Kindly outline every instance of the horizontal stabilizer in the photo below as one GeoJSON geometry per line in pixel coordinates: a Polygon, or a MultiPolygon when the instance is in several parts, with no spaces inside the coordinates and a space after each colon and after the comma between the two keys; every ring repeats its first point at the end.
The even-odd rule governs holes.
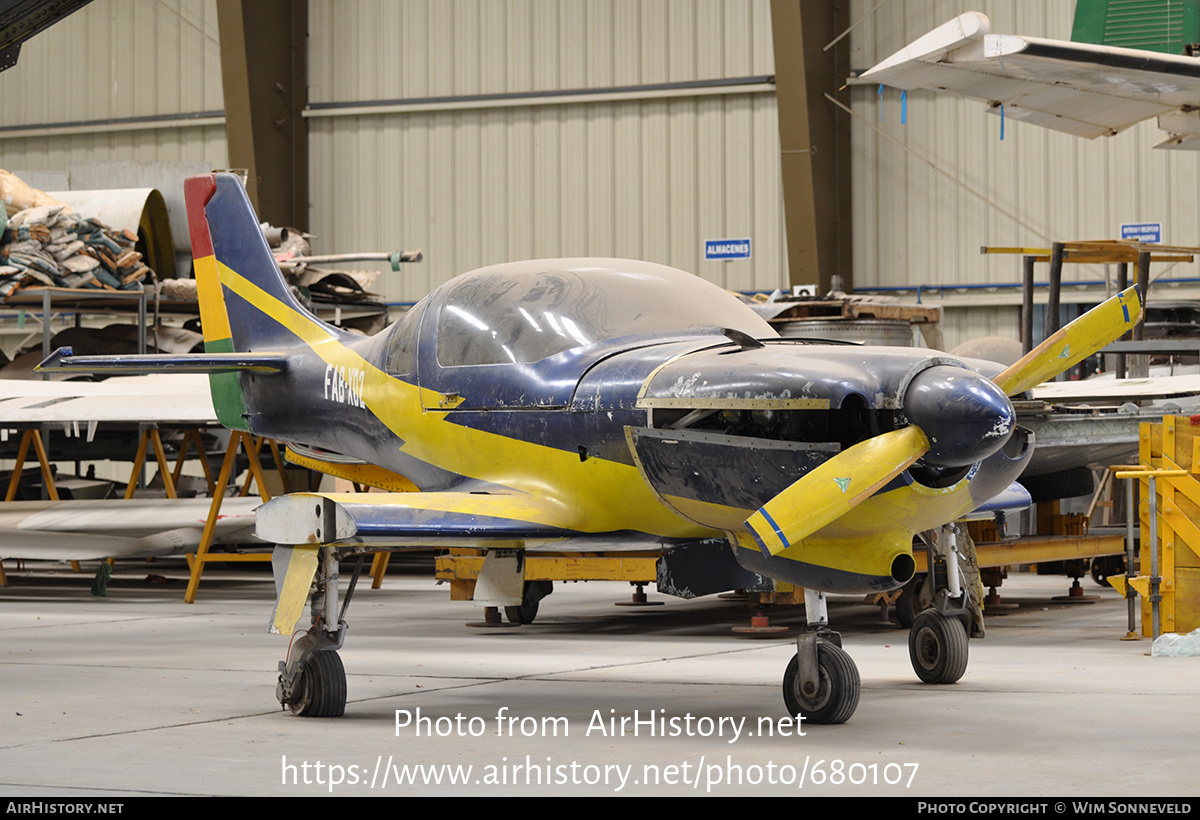
{"type": "Polygon", "coordinates": [[[175,373],[227,373],[248,370],[261,373],[281,373],[287,369],[287,356],[280,353],[232,353],[113,355],[74,356],[72,347],[62,347],[55,351],[37,367],[35,371],[55,370],[92,373],[133,374],[157,373],[168,371],[175,373]]]}

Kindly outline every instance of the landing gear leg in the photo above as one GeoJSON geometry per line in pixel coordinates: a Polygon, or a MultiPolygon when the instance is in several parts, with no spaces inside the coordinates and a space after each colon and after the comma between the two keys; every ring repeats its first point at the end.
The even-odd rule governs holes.
{"type": "Polygon", "coordinates": [[[805,603],[809,630],[797,638],[797,652],[786,668],[783,681],[783,692],[785,704],[791,717],[801,715],[810,723],[823,724],[845,723],[857,708],[861,687],[858,670],[849,656],[841,647],[840,634],[829,630],[826,603],[823,593],[805,589],[805,603]]]}
{"type": "Polygon", "coordinates": [[[964,528],[955,523],[926,534],[926,540],[929,545],[929,566],[934,566],[934,550],[944,559],[946,568],[946,586],[933,592],[932,606],[915,616],[909,635],[910,661],[915,672],[923,682],[937,684],[955,683],[965,673],[969,659],[968,636],[984,637],[983,620],[980,604],[982,589],[974,546],[964,528]]]}
{"type": "Polygon", "coordinates": [[[358,579],[363,561],[360,555],[345,600],[338,611],[338,557],[335,548],[322,547],[311,604],[312,622],[310,629],[293,643],[288,660],[279,662],[279,677],[276,694],[281,705],[297,715],[309,717],[337,717],[344,714],[347,697],[347,686],[344,667],[337,651],[343,645],[347,628],[344,616],[358,579]],[[329,623],[332,616],[337,620],[329,623]]]}

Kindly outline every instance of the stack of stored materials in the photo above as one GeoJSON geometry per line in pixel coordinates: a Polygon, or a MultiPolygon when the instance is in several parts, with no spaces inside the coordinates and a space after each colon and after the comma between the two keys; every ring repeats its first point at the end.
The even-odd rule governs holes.
{"type": "Polygon", "coordinates": [[[114,230],[96,220],[81,217],[65,205],[26,185],[13,175],[0,170],[0,205],[7,213],[7,225],[0,236],[0,301],[7,300],[13,293],[26,288],[51,287],[116,290],[141,290],[143,278],[153,273],[142,261],[142,255],[134,249],[138,237],[130,231],[114,230]]]}

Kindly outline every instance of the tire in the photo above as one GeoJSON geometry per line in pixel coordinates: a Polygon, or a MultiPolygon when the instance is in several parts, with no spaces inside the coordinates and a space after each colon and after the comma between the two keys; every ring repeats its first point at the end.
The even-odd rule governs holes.
{"type": "Polygon", "coordinates": [[[1090,574],[1094,582],[1103,587],[1109,587],[1107,580],[1110,575],[1117,575],[1125,572],[1124,557],[1095,557],[1091,563],[1090,574]]]}
{"type": "Polygon", "coordinates": [[[917,615],[909,634],[910,661],[916,674],[923,682],[937,684],[949,684],[958,681],[965,673],[968,661],[968,638],[962,622],[957,618],[947,616],[934,610],[927,610],[917,615]]]}
{"type": "Polygon", "coordinates": [[[537,615],[539,607],[539,602],[535,600],[531,602],[526,601],[519,606],[510,606],[504,607],[504,612],[508,621],[512,623],[525,624],[529,624],[533,623],[537,615]]]}
{"type": "Polygon", "coordinates": [[[523,591],[523,600],[521,605],[504,607],[505,616],[510,623],[525,624],[533,623],[538,613],[540,600],[552,591],[551,581],[533,581],[525,584],[523,591]]]}
{"type": "Polygon", "coordinates": [[[293,714],[305,717],[339,717],[344,714],[347,697],[347,684],[343,665],[336,651],[313,651],[301,663],[300,693],[294,702],[286,704],[293,714]]]}
{"type": "Polygon", "coordinates": [[[783,682],[783,694],[786,707],[790,716],[803,715],[806,721],[813,724],[838,724],[846,722],[854,713],[858,704],[861,688],[858,670],[849,655],[836,645],[827,643],[818,643],[817,654],[819,673],[819,692],[811,700],[802,693],[800,685],[798,656],[793,656],[785,671],[783,682]]]}

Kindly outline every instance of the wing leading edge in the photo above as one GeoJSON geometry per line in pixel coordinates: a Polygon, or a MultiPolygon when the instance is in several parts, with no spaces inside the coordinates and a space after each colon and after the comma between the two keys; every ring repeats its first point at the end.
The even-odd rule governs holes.
{"type": "Polygon", "coordinates": [[[1155,147],[1200,150],[1200,114],[1194,110],[1200,103],[1200,59],[1135,49],[990,33],[990,20],[980,12],[967,12],[938,27],[852,80],[852,84],[881,84],[907,90],[919,89],[949,91],[988,103],[989,111],[1052,129],[1089,138],[1115,134],[1142,120],[1156,116],[1167,137],[1155,147]]]}
{"type": "Polygon", "coordinates": [[[307,599],[318,565],[320,548],[327,545],[393,549],[455,546],[481,548],[534,548],[575,538],[591,539],[596,536],[572,528],[569,509],[550,500],[519,495],[458,492],[344,494],[295,493],[278,497],[259,507],[256,513],[256,536],[279,545],[273,559],[278,595],[269,630],[291,635],[307,599]]]}

